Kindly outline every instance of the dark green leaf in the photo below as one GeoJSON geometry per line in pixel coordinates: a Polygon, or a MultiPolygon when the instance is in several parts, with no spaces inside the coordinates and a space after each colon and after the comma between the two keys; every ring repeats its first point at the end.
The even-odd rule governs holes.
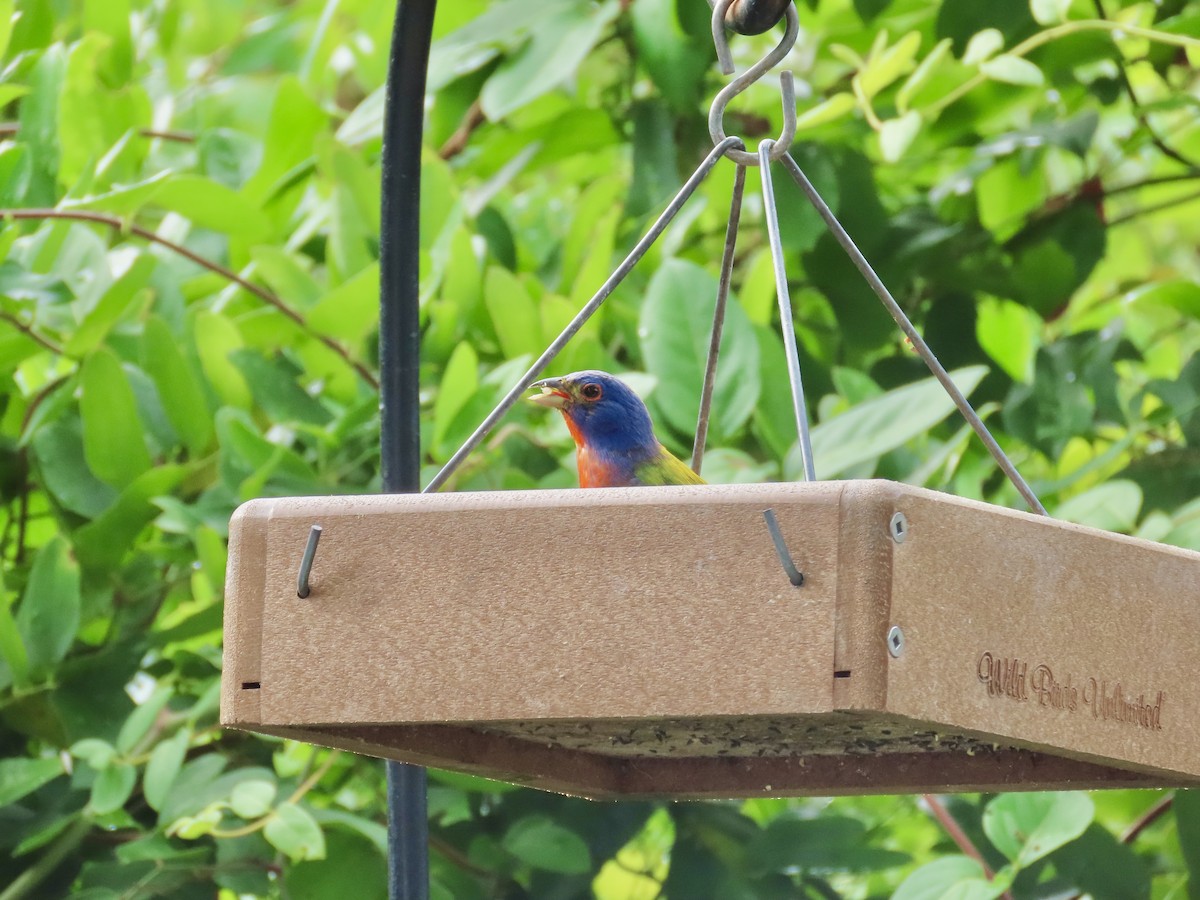
{"type": "Polygon", "coordinates": [[[574,832],[567,829],[545,816],[529,816],[516,821],[507,831],[503,840],[504,849],[523,862],[537,869],[566,874],[580,874],[590,871],[592,864],[587,843],[574,832]]]}
{"type": "Polygon", "coordinates": [[[61,759],[57,757],[45,758],[33,758],[15,757],[0,760],[0,808],[10,806],[62,774],[64,770],[61,759]]]}
{"type": "Polygon", "coordinates": [[[33,565],[28,582],[15,618],[33,671],[45,676],[67,655],[79,627],[81,604],[79,566],[71,556],[68,541],[56,536],[39,551],[33,565]]]}

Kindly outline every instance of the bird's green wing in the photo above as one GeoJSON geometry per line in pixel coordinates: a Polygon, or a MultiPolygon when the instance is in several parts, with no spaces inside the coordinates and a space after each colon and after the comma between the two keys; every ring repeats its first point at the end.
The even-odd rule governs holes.
{"type": "Polygon", "coordinates": [[[640,464],[635,469],[635,476],[642,485],[649,485],[705,484],[705,482],[682,461],[675,457],[664,448],[660,448],[659,456],[640,464]]]}

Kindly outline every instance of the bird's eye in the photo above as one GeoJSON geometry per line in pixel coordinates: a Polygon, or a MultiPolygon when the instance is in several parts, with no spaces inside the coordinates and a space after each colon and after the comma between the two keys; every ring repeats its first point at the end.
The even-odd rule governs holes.
{"type": "Polygon", "coordinates": [[[581,396],[588,401],[595,401],[601,398],[603,391],[601,385],[594,383],[590,383],[583,386],[581,390],[581,396]]]}

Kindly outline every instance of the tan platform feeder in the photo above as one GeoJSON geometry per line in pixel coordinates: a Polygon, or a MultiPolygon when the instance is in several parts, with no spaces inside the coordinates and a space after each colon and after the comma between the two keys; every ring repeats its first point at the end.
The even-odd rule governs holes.
{"type": "Polygon", "coordinates": [[[245,503],[232,519],[226,610],[222,722],[229,726],[596,798],[743,796],[1200,785],[1200,554],[885,481],[788,484],[272,499],[245,503]],[[312,525],[323,526],[307,599],[297,597],[297,569],[312,525]],[[764,518],[770,509],[804,584],[791,584],[764,518]]]}

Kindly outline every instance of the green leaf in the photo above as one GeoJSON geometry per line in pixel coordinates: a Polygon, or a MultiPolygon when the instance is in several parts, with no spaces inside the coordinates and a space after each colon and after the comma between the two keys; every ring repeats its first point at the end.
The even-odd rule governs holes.
{"type": "Polygon", "coordinates": [[[868,828],[858,820],[834,815],[824,815],[811,819],[803,819],[780,816],[769,823],[762,836],[753,841],[747,849],[746,864],[750,871],[757,873],[782,872],[798,868],[817,871],[867,872],[876,871],[906,864],[911,858],[906,854],[866,845],[868,828]]]}
{"type": "Polygon", "coordinates": [[[361,341],[377,326],[379,313],[379,262],[374,262],[321,298],[307,314],[309,324],[318,333],[346,341],[361,341]]]}
{"type": "Polygon", "coordinates": [[[1052,514],[1055,518],[1110,531],[1128,533],[1135,528],[1144,497],[1141,489],[1135,482],[1124,480],[1113,480],[1096,486],[1059,504],[1052,514]]]}
{"type": "Polygon", "coordinates": [[[1056,25],[1066,20],[1072,0],[1030,0],[1030,8],[1033,16],[1040,25],[1047,26],[1056,25]]]}
{"type": "Polygon", "coordinates": [[[164,183],[154,196],[153,201],[156,205],[177,213],[190,220],[193,224],[248,241],[257,241],[266,238],[271,233],[271,224],[263,212],[240,194],[211,179],[190,175],[178,175],[164,183]]]}
{"type": "Polygon", "coordinates": [[[897,43],[868,59],[865,67],[856,76],[863,92],[869,99],[891,84],[912,67],[921,42],[921,34],[916,31],[910,31],[898,40],[897,43]]]}
{"type": "Polygon", "coordinates": [[[21,635],[10,607],[10,599],[6,597],[0,584],[0,691],[12,684],[19,688],[24,688],[30,683],[29,660],[21,635]]]}
{"type": "MultiPolygon", "coordinates": [[[[14,8],[15,0],[0,0],[0,57],[3,57],[8,46],[12,30],[12,26],[14,17],[14,8]]],[[[0,803],[0,807],[6,804],[0,803]]]]}
{"type": "Polygon", "coordinates": [[[103,815],[121,809],[129,798],[136,783],[136,768],[126,764],[112,764],[98,773],[92,785],[90,805],[94,813],[103,815]]]}
{"type": "Polygon", "coordinates": [[[853,94],[846,92],[841,92],[833,95],[814,106],[799,113],[796,122],[796,130],[799,131],[820,126],[844,117],[857,107],[857,101],[853,94]]]}
{"type": "Polygon", "coordinates": [[[137,534],[159,514],[159,508],[151,501],[160,495],[169,494],[190,471],[189,467],[177,465],[161,465],[141,474],[120,494],[115,503],[99,517],[79,530],[77,534],[76,552],[83,567],[90,569],[113,569],[133,547],[137,534]]]}
{"type": "Polygon", "coordinates": [[[288,856],[294,861],[305,860],[317,860],[325,857],[325,844],[323,832],[310,813],[294,803],[286,802],[277,807],[271,818],[264,827],[264,836],[274,847],[288,856]]]}
{"type": "Polygon", "coordinates": [[[72,756],[85,762],[92,768],[99,771],[110,766],[117,753],[116,749],[110,742],[97,738],[85,738],[73,743],[69,749],[72,756]]]}
{"type": "Polygon", "coordinates": [[[1041,86],[1045,80],[1043,73],[1035,64],[1023,58],[1009,55],[1002,55],[980,63],[980,71],[993,80],[1016,85],[1033,86],[1041,86]]]}
{"type": "MultiPolygon", "coordinates": [[[[817,476],[821,479],[832,478],[861,464],[875,459],[925,433],[954,411],[953,402],[934,377],[891,390],[811,429],[811,440],[817,476]]],[[[951,378],[963,393],[969,396],[988,372],[985,366],[973,366],[950,372],[951,378]]],[[[799,472],[798,450],[793,449],[784,473],[799,472]]]]}
{"type": "Polygon", "coordinates": [[[56,756],[48,758],[33,758],[19,757],[0,759],[0,808],[9,807],[65,772],[61,759],[56,756]]]}
{"type": "Polygon", "coordinates": [[[151,316],[145,323],[143,337],[143,366],[154,382],[168,419],[191,455],[200,457],[210,446],[214,434],[211,414],[199,379],[180,348],[179,343],[164,320],[157,316],[151,316]]]}
{"type": "Polygon", "coordinates": [[[143,425],[138,415],[136,401],[129,381],[116,355],[106,348],[100,348],[85,360],[81,373],[81,395],[80,408],[83,421],[84,453],[89,466],[98,478],[117,487],[124,487],[152,466],[152,462],[143,437],[143,425]]]}
{"type": "Polygon", "coordinates": [[[1151,893],[1151,877],[1148,863],[1126,843],[1120,841],[1102,825],[1093,822],[1081,836],[1055,851],[1049,859],[1055,870],[1081,891],[1096,897],[1110,896],[1135,900],[1149,900],[1151,893]]]}
{"type": "Polygon", "coordinates": [[[1082,792],[1007,793],[994,798],[984,810],[983,827],[990,841],[1019,868],[1024,868],[1084,833],[1092,821],[1094,805],[1090,797],[1082,792]]]}
{"type": "Polygon", "coordinates": [[[709,18],[701,7],[678,3],[674,0],[640,0],[630,6],[634,39],[638,52],[638,62],[644,66],[664,98],[675,112],[684,113],[693,108],[703,87],[703,79],[714,54],[710,41],[703,41],[709,18]]]}
{"type": "Polygon", "coordinates": [[[277,793],[276,783],[263,780],[249,780],[241,782],[235,786],[230,796],[230,808],[237,815],[245,819],[254,819],[265,815],[271,808],[277,793]]]}
{"type": "Polygon", "coordinates": [[[1172,810],[1176,824],[1180,846],[1187,870],[1193,882],[1200,879],[1200,790],[1180,790],[1175,791],[1172,810]]]}
{"type": "Polygon", "coordinates": [[[479,388],[478,371],[478,358],[470,343],[462,341],[454,349],[442,375],[440,389],[435,400],[433,422],[433,443],[436,448],[442,444],[455,418],[479,388]]]}
{"type": "Polygon", "coordinates": [[[202,310],[197,312],[194,321],[195,341],[203,372],[220,399],[228,405],[244,409],[250,408],[252,401],[250,389],[241,372],[230,358],[232,352],[242,347],[244,342],[235,324],[223,315],[202,310]]]}
{"type": "Polygon", "coordinates": [[[387,857],[362,835],[338,827],[328,831],[325,837],[327,844],[326,856],[322,860],[298,862],[287,868],[283,880],[284,889],[289,900],[342,900],[347,897],[348,876],[351,876],[354,896],[360,899],[387,897],[387,857]]]}
{"type": "Polygon", "coordinates": [[[886,162],[897,162],[903,155],[921,130],[922,120],[919,112],[912,110],[898,118],[885,121],[882,126],[880,133],[881,154],[886,162]]]}
{"type": "Polygon", "coordinates": [[[173,695],[170,686],[160,686],[151,696],[135,708],[123,724],[117,738],[116,747],[121,754],[129,754],[147,734],[161,711],[173,695]]]}
{"type": "Polygon", "coordinates": [[[967,65],[974,65],[982,63],[993,56],[1004,44],[1004,35],[996,28],[987,28],[976,33],[970,38],[963,56],[963,63],[967,65]]]}
{"type": "Polygon", "coordinates": [[[488,79],[480,95],[483,112],[491,121],[497,121],[556,87],[572,75],[621,9],[615,0],[606,0],[598,4],[562,4],[543,18],[527,43],[518,51],[506,59],[488,79]]]}
{"type": "Polygon", "coordinates": [[[321,402],[302,388],[296,380],[303,375],[301,370],[284,357],[267,360],[258,351],[247,348],[241,348],[231,352],[229,356],[233,363],[239,368],[255,399],[274,421],[304,423],[317,426],[327,425],[333,416],[321,402]]]}
{"type": "Polygon", "coordinates": [[[906,112],[911,101],[932,78],[937,69],[949,55],[954,42],[949,38],[942,38],[918,65],[898,91],[896,97],[897,111],[906,112]]]}
{"type": "Polygon", "coordinates": [[[173,736],[158,743],[152,752],[143,776],[143,792],[147,803],[157,811],[161,811],[169,795],[184,761],[191,735],[186,727],[176,732],[173,736]]]}
{"type": "Polygon", "coordinates": [[[565,874],[582,874],[590,871],[592,866],[591,855],[587,844],[578,834],[558,824],[547,816],[535,815],[519,819],[507,831],[502,842],[504,849],[521,861],[537,869],[565,874]]]}
{"type": "Polygon", "coordinates": [[[157,259],[150,254],[140,253],[133,258],[128,267],[107,289],[96,304],[86,315],[64,345],[65,354],[72,356],[80,356],[89,352],[98,346],[114,325],[142,293],[157,265],[157,259]]]}
{"type": "Polygon", "coordinates": [[[987,882],[982,864],[965,856],[947,856],[924,865],[912,872],[901,884],[890,900],[992,900],[1005,892],[1005,885],[987,882]]]}
{"type": "Polygon", "coordinates": [[[544,345],[537,306],[522,283],[508,270],[498,266],[490,266],[486,272],[484,290],[486,305],[505,357],[512,359],[528,354],[539,354],[544,345]]]}
{"type": "Polygon", "coordinates": [[[80,623],[81,596],[79,567],[71,556],[68,542],[61,537],[53,537],[37,554],[15,619],[27,653],[31,670],[44,676],[65,657],[73,642],[80,623]]]}
{"type": "MultiPolygon", "coordinates": [[[[657,270],[647,287],[638,328],[647,371],[657,377],[657,384],[651,399],[653,408],[680,434],[694,434],[716,300],[717,278],[694,263],[670,259],[657,270]]],[[[713,439],[719,441],[733,435],[750,418],[760,394],[758,347],[755,331],[733,295],[729,297],[712,405],[711,427],[713,439]]]]}

